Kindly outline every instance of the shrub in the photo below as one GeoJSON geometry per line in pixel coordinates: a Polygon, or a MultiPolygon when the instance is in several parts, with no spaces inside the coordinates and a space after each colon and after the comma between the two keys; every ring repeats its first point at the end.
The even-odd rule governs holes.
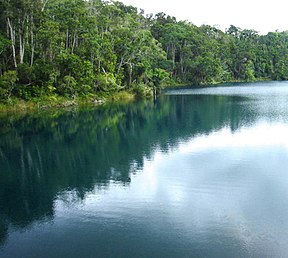
{"type": "Polygon", "coordinates": [[[14,89],[18,80],[18,76],[16,71],[6,71],[0,78],[0,88],[1,98],[10,100],[11,97],[14,89]]]}

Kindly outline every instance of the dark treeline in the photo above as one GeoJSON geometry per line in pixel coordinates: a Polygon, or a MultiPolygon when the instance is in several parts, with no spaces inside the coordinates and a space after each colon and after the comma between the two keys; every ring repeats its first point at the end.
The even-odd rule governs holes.
{"type": "Polygon", "coordinates": [[[275,80],[286,80],[288,76],[288,32],[271,32],[266,35],[260,35],[254,30],[241,29],[231,25],[225,33],[214,27],[205,25],[198,27],[186,21],[178,21],[173,17],[160,13],[154,15],[145,15],[143,11],[131,6],[127,6],[120,2],[95,0],[0,0],[0,99],[9,100],[13,97],[24,99],[45,96],[62,96],[71,97],[96,94],[100,92],[113,92],[127,89],[143,95],[162,85],[183,83],[192,84],[208,84],[229,81],[250,81],[262,79],[275,80]]]}

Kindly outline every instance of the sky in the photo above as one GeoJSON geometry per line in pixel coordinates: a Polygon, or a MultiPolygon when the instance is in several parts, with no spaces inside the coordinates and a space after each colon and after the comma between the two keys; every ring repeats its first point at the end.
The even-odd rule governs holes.
{"type": "Polygon", "coordinates": [[[288,0],[243,0],[239,1],[227,0],[160,0],[119,0],[127,5],[132,5],[136,7],[144,9],[146,14],[153,13],[163,12],[177,18],[177,20],[187,20],[198,26],[204,24],[216,26],[223,30],[227,29],[231,24],[244,29],[253,29],[257,31],[261,34],[265,34],[270,31],[283,31],[288,30],[288,0]]]}

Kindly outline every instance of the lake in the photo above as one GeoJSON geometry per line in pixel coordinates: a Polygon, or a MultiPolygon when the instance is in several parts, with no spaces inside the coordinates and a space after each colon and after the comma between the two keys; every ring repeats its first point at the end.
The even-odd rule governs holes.
{"type": "Polygon", "coordinates": [[[38,257],[240,257],[287,257],[288,227],[288,82],[262,82],[225,85],[206,88],[183,88],[166,90],[156,101],[142,101],[126,104],[111,104],[93,108],[46,111],[23,116],[18,114],[0,118],[0,257],[38,257]]]}

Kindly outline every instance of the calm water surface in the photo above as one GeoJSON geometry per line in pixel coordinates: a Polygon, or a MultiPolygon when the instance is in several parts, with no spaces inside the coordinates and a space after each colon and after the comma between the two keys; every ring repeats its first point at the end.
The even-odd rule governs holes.
{"type": "Polygon", "coordinates": [[[210,88],[169,90],[155,102],[142,102],[123,105],[108,105],[92,110],[53,111],[26,116],[16,115],[0,118],[0,257],[187,257],[288,257],[288,82],[241,84],[210,88]]]}

